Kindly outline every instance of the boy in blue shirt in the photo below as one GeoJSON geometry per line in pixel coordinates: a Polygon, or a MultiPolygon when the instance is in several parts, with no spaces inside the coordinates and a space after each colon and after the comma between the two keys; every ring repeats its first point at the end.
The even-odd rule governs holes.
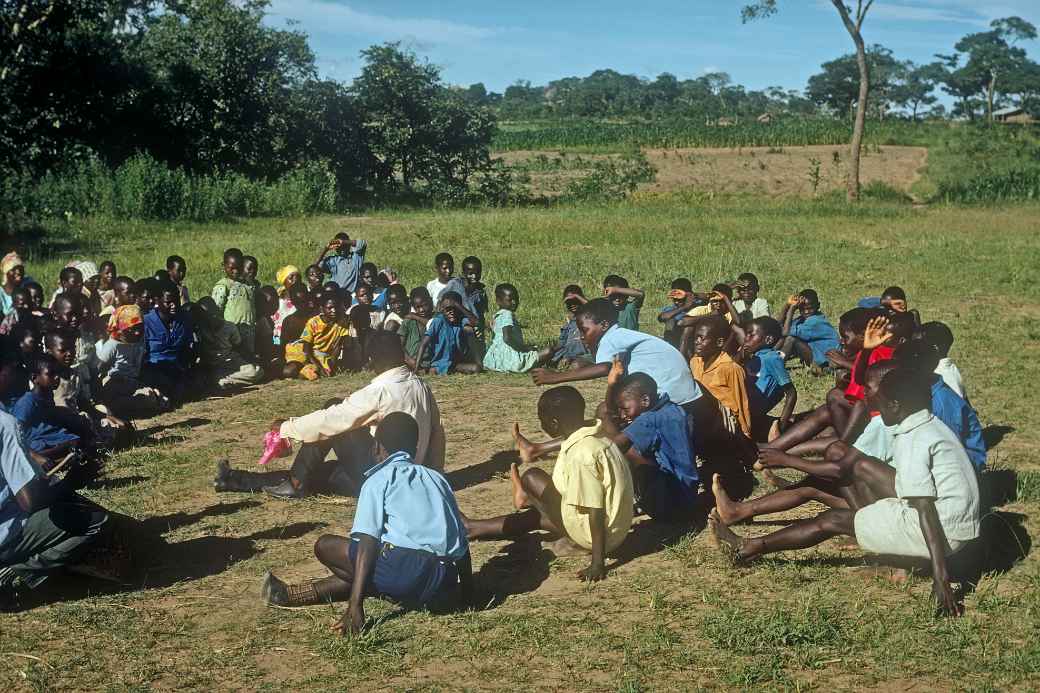
{"type": "Polygon", "coordinates": [[[322,251],[315,263],[327,276],[341,288],[353,293],[356,289],[364,259],[367,246],[366,240],[352,240],[347,233],[338,233],[322,251]]]}
{"type": "Polygon", "coordinates": [[[686,278],[678,278],[672,281],[668,297],[672,300],[672,304],[661,308],[658,314],[657,320],[664,325],[663,339],[676,348],[680,347],[683,331],[679,323],[691,309],[709,304],[704,294],[694,294],[691,281],[686,278]]]}
{"type": "Polygon", "coordinates": [[[482,365],[478,363],[465,363],[461,361],[466,354],[464,332],[473,332],[472,324],[476,321],[476,317],[464,307],[461,295],[453,291],[442,293],[440,300],[440,312],[428,322],[425,335],[420,343],[415,360],[415,371],[428,355],[429,370],[438,374],[459,373],[472,374],[482,372],[482,365]]]}
{"type": "Polygon", "coordinates": [[[783,325],[784,340],[778,349],[786,360],[797,356],[804,365],[812,367],[814,374],[819,374],[828,363],[827,352],[838,349],[840,344],[838,333],[820,310],[821,306],[817,292],[812,289],[807,289],[789,298],[778,319],[783,325]],[[794,318],[797,311],[798,317],[794,318]]]}
{"type": "Polygon", "coordinates": [[[614,442],[630,463],[634,484],[636,507],[653,519],[668,522],[690,518],[696,506],[699,482],[695,459],[692,420],[681,407],[671,402],[667,394],[658,394],[656,381],[645,373],[633,373],[626,376],[624,364],[615,356],[608,380],[607,394],[598,415],[601,420],[603,434],[614,442]]]}
{"type": "Polygon", "coordinates": [[[407,413],[395,412],[384,417],[375,431],[377,464],[365,472],[350,537],[324,535],[315,543],[315,555],[333,574],[325,579],[290,586],[268,573],[262,587],[262,595],[267,604],[282,606],[302,606],[326,602],[349,600],[348,608],[332,629],[340,634],[358,634],[365,627],[364,597],[383,596],[410,608],[439,608],[468,604],[471,588],[472,568],[465,525],[449,482],[441,473],[414,462],[419,433],[417,421],[407,413]]]}
{"type": "Polygon", "coordinates": [[[772,422],[768,414],[780,401],[784,400],[784,407],[778,421],[781,430],[791,423],[798,394],[786,368],[783,357],[774,347],[782,336],[782,328],[778,321],[767,316],[753,319],[747,327],[741,348],[744,368],[755,387],[747,389],[752,412],[752,427],[757,441],[765,441],[772,422]]]}

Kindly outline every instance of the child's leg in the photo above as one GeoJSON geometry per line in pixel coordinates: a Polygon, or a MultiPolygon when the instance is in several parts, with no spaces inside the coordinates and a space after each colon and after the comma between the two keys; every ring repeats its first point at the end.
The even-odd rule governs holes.
{"type": "Polygon", "coordinates": [[[483,366],[479,363],[457,363],[452,367],[451,372],[465,374],[476,374],[483,371],[483,366]]]}
{"type": "Polygon", "coordinates": [[[839,439],[837,437],[821,436],[793,446],[786,450],[788,454],[796,457],[815,456],[823,455],[830,444],[839,439]]]}
{"type": "Polygon", "coordinates": [[[851,414],[853,409],[853,404],[848,401],[843,392],[837,388],[833,388],[827,393],[826,406],[830,414],[830,425],[841,435],[845,431],[851,414]]]}
{"type": "Polygon", "coordinates": [[[540,443],[533,443],[520,433],[518,424],[514,422],[512,433],[521,462],[529,463],[542,456],[559,450],[562,444],[562,439],[555,439],[540,443]]]}
{"type": "Polygon", "coordinates": [[[273,574],[268,573],[263,583],[261,592],[264,602],[278,606],[298,607],[349,599],[353,581],[353,565],[349,555],[351,542],[350,538],[333,535],[322,535],[314,544],[315,557],[334,574],[328,577],[297,584],[288,584],[278,579],[273,574]]]}
{"type": "Polygon", "coordinates": [[[830,411],[826,404],[818,407],[789,428],[765,447],[784,451],[810,439],[831,425],[830,411]]]}
{"type": "Polygon", "coordinates": [[[799,521],[778,531],[762,537],[742,537],[736,534],[723,523],[714,511],[709,517],[709,524],[716,539],[735,552],[735,558],[739,561],[745,561],[761,555],[787,550],[808,548],[817,545],[834,536],[843,535],[854,536],[854,521],[855,511],[848,509],[830,509],[815,518],[799,521]]]}
{"type": "Polygon", "coordinates": [[[529,469],[521,478],[515,464],[511,468],[515,506],[522,507],[529,505],[533,506],[521,512],[482,520],[467,519],[466,523],[469,539],[496,539],[517,537],[536,530],[544,530],[566,537],[560,512],[561,499],[548,474],[537,468],[529,469]]]}
{"type": "Polygon", "coordinates": [[[848,504],[844,499],[812,486],[803,486],[784,489],[753,499],[740,502],[732,501],[721,484],[721,478],[715,474],[712,483],[718,515],[724,524],[729,525],[759,516],[787,511],[811,501],[818,501],[832,508],[847,508],[848,504]]]}

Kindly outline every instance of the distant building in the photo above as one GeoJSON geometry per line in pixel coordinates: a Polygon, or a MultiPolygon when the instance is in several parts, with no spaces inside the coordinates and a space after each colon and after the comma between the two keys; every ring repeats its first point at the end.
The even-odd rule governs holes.
{"type": "Polygon", "coordinates": [[[1031,123],[1036,122],[1022,107],[1006,107],[994,111],[993,114],[994,121],[1005,123],[1031,123]]]}
{"type": "Polygon", "coordinates": [[[766,124],[770,124],[773,119],[773,115],[768,112],[760,114],[756,119],[758,123],[766,124]]]}

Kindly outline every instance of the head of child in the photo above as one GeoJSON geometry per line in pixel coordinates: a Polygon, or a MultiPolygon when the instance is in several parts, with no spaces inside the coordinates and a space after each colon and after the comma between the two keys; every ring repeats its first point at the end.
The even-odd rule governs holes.
{"type": "Polygon", "coordinates": [[[475,256],[467,256],[462,262],[462,271],[461,273],[467,287],[472,287],[480,284],[482,277],[482,263],[480,259],[475,256]]]}
{"type": "Polygon", "coordinates": [[[114,261],[106,260],[101,263],[99,267],[99,288],[106,291],[113,289],[113,284],[117,275],[117,269],[114,261]]]}
{"type": "Polygon", "coordinates": [[[923,324],[920,329],[915,334],[915,338],[921,339],[935,351],[938,359],[947,358],[954,341],[954,337],[951,329],[944,323],[936,321],[932,321],[923,324]]]}
{"type": "Polygon", "coordinates": [[[604,334],[617,323],[618,312],[613,303],[605,298],[597,298],[582,305],[577,311],[575,315],[576,322],[582,342],[591,353],[595,353],[604,334]]]}
{"type": "Polygon", "coordinates": [[[888,315],[889,324],[888,329],[891,335],[885,342],[886,345],[894,349],[899,350],[911,340],[915,331],[916,323],[912,314],[904,312],[900,313],[894,312],[888,315]]]}
{"type": "Polygon", "coordinates": [[[134,285],[133,292],[137,304],[141,311],[142,315],[147,315],[155,306],[157,295],[156,283],[154,279],[149,278],[138,280],[134,285]]]}
{"type": "Polygon", "coordinates": [[[406,314],[408,303],[408,295],[403,285],[396,284],[390,286],[387,291],[387,308],[390,312],[402,317],[406,314]]]}
{"type": "Polygon", "coordinates": [[[4,277],[5,283],[9,286],[19,286],[24,279],[25,273],[25,268],[19,258],[9,261],[16,263],[9,267],[4,273],[4,277]]]}
{"type": "Polygon", "coordinates": [[[718,296],[724,296],[732,300],[733,290],[731,286],[725,283],[718,283],[712,287],[712,294],[709,300],[709,306],[713,312],[721,315],[727,312],[726,302],[718,296]]]}
{"type": "Polygon", "coordinates": [[[242,274],[245,280],[252,283],[257,281],[257,277],[259,272],[259,261],[255,256],[247,255],[243,255],[242,274]]]}
{"type": "Polygon", "coordinates": [[[885,289],[880,298],[881,306],[894,313],[903,313],[908,311],[908,304],[905,291],[900,287],[896,286],[892,286],[885,289]]]}
{"type": "Polygon", "coordinates": [[[322,296],[321,311],[322,318],[326,324],[330,324],[341,321],[343,317],[343,302],[337,294],[326,294],[322,296]]]}
{"type": "Polygon", "coordinates": [[[415,315],[423,319],[427,319],[433,315],[433,304],[431,295],[425,287],[416,287],[411,292],[409,299],[411,307],[411,312],[415,315]]]}
{"type": "Polygon", "coordinates": [[[463,319],[463,315],[460,308],[463,299],[459,293],[454,291],[443,292],[440,298],[440,307],[442,314],[447,322],[451,325],[455,326],[460,325],[463,319]]]}
{"type": "Polygon", "coordinates": [[[42,286],[35,282],[28,282],[24,284],[24,288],[29,292],[31,310],[38,311],[42,310],[44,306],[45,295],[42,286]]]}
{"type": "Polygon", "coordinates": [[[53,391],[59,383],[62,368],[58,361],[50,354],[41,354],[34,361],[30,377],[35,391],[45,394],[53,391]]]}
{"type": "Polygon", "coordinates": [[[375,287],[378,275],[378,269],[374,263],[366,262],[361,265],[359,272],[359,282],[358,286],[363,285],[373,288],[375,287]]]}
{"type": "Polygon", "coordinates": [[[23,359],[37,352],[40,339],[38,331],[33,325],[24,323],[17,323],[11,331],[11,342],[17,349],[18,353],[23,359]]]}
{"type": "Polygon", "coordinates": [[[357,304],[368,308],[372,306],[374,298],[372,286],[363,282],[359,282],[354,293],[354,297],[357,302],[357,304]]]}
{"type": "Polygon", "coordinates": [[[333,237],[334,248],[337,254],[344,257],[350,255],[352,251],[352,240],[348,234],[344,232],[340,232],[333,237]]]}
{"type": "Polygon", "coordinates": [[[296,310],[304,315],[312,316],[317,312],[316,297],[306,287],[301,284],[297,284],[289,290],[288,295],[296,310]]]}
{"type": "Polygon", "coordinates": [[[53,314],[55,322],[62,327],[75,331],[79,329],[83,319],[82,294],[61,294],[55,300],[53,308],[53,314]]]}
{"type": "Polygon", "coordinates": [[[729,334],[729,325],[722,319],[714,317],[707,317],[698,322],[694,332],[694,345],[693,349],[694,355],[706,359],[714,358],[720,354],[723,350],[729,334]]]}
{"type": "Polygon", "coordinates": [[[585,422],[585,401],[581,394],[572,386],[565,385],[552,388],[546,391],[540,396],[537,407],[539,420],[544,432],[553,437],[561,437],[568,436],[582,427],[585,422]]]}
{"type": "Polygon", "coordinates": [[[280,268],[276,273],[276,280],[278,284],[278,293],[288,299],[291,289],[295,286],[300,283],[300,274],[298,268],[293,265],[287,265],[280,268]]]}
{"type": "MultiPolygon", "coordinates": [[[[367,345],[367,352],[369,360],[368,366],[370,370],[376,373],[382,373],[388,370],[405,365],[405,356],[401,339],[393,333],[381,331],[375,331],[369,338],[367,345]]],[[[337,400],[335,404],[339,404],[342,400],[337,400]]]]}
{"type": "Polygon", "coordinates": [[[856,354],[862,349],[864,332],[869,321],[880,315],[879,311],[857,307],[843,313],[839,318],[838,331],[843,352],[851,356],[856,354]]]}
{"type": "Polygon", "coordinates": [[[402,412],[394,412],[385,416],[376,427],[374,451],[376,460],[380,462],[397,453],[403,452],[413,458],[416,454],[418,446],[419,430],[416,420],[409,414],[402,412]]]}
{"type": "Polygon", "coordinates": [[[886,426],[893,426],[901,423],[910,415],[923,410],[929,410],[931,402],[931,374],[903,365],[899,365],[888,372],[881,378],[874,397],[870,403],[881,415],[883,421],[886,426]]]}
{"type": "Polygon", "coordinates": [[[61,366],[65,370],[69,369],[75,362],[76,354],[76,335],[66,330],[54,330],[46,333],[44,337],[44,347],[45,353],[51,355],[61,366]]]}
{"type": "Polygon", "coordinates": [[[518,308],[520,304],[520,296],[516,287],[509,283],[502,283],[495,286],[495,294],[496,302],[500,309],[515,312],[518,308]]]}
{"type": "Polygon", "coordinates": [[[653,408],[658,403],[658,390],[656,382],[652,377],[644,373],[639,372],[626,375],[618,385],[613,403],[616,408],[622,423],[626,426],[630,424],[643,413],[653,408]]]}
{"type": "Polygon", "coordinates": [[[114,293],[114,303],[116,307],[125,305],[136,304],[136,294],[134,290],[134,280],[126,276],[118,276],[113,282],[112,288],[114,293]]]}
{"type": "Polygon", "coordinates": [[[59,274],[59,281],[63,293],[81,293],[83,288],[84,282],[82,274],[79,269],[72,267],[64,267],[59,274]]]}
{"type": "Polygon", "coordinates": [[[229,280],[238,281],[241,279],[243,274],[244,256],[241,250],[237,248],[228,248],[224,253],[222,267],[225,275],[229,280]]]}
{"type": "Polygon", "coordinates": [[[746,329],[744,345],[746,353],[754,353],[764,349],[774,349],[782,337],[782,326],[775,318],[764,316],[752,320],[746,329]]]}
{"type": "Polygon", "coordinates": [[[437,274],[437,277],[441,283],[447,283],[452,277],[454,273],[454,260],[452,255],[446,252],[443,252],[436,255],[434,263],[434,268],[437,274]]]}
{"type": "Polygon", "coordinates": [[[20,374],[22,362],[18,355],[6,350],[0,351],[0,395],[7,395],[13,388],[20,374]]]}
{"type": "Polygon", "coordinates": [[[12,307],[17,310],[31,310],[31,299],[29,291],[24,287],[19,286],[11,293],[12,307]]]}
{"type": "Polygon", "coordinates": [[[798,302],[797,306],[799,313],[802,318],[806,318],[819,312],[821,304],[817,292],[813,289],[804,289],[798,295],[798,302]]]}
{"type": "Polygon", "coordinates": [[[187,267],[185,259],[178,255],[171,255],[166,260],[166,271],[169,279],[179,286],[183,284],[187,273],[187,267]]]}
{"type": "Polygon", "coordinates": [[[308,289],[313,292],[317,291],[322,287],[324,279],[324,272],[320,266],[316,265],[309,265],[305,271],[305,276],[308,289]]]}
{"type": "Polygon", "coordinates": [[[621,288],[625,289],[629,288],[629,283],[625,278],[618,275],[611,274],[606,276],[603,281],[604,296],[607,296],[617,311],[622,310],[627,302],[628,297],[622,294],[610,293],[610,288],[621,288]]]}
{"type": "Polygon", "coordinates": [[[155,309],[160,318],[165,322],[169,321],[178,313],[180,305],[180,292],[177,286],[168,280],[164,282],[156,282],[155,291],[155,309]]]}
{"type": "MultiPolygon", "coordinates": [[[[685,294],[693,293],[692,283],[689,279],[680,277],[671,282],[670,288],[672,292],[681,291],[685,294]]],[[[686,299],[683,297],[673,297],[672,301],[675,306],[682,305],[686,299]]]]}
{"type": "Polygon", "coordinates": [[[760,289],[760,284],[755,274],[747,272],[738,276],[736,286],[739,299],[745,302],[748,306],[757,299],[760,289]]]}
{"type": "Polygon", "coordinates": [[[584,302],[574,297],[580,297],[584,298],[584,294],[582,288],[578,285],[572,284],[566,286],[563,291],[564,307],[571,316],[574,316],[584,302]]]}

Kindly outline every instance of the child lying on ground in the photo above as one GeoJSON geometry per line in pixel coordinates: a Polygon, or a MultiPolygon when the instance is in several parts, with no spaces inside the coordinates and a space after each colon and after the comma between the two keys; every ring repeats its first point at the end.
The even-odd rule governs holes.
{"type": "Polygon", "coordinates": [[[520,475],[516,463],[511,466],[514,507],[522,512],[483,520],[466,519],[470,540],[511,538],[542,530],[567,538],[593,555],[590,565],[578,573],[580,580],[600,581],[606,576],[605,555],[622,544],[631,526],[633,517],[634,485],[628,464],[616,444],[603,436],[599,424],[585,421],[585,401],[577,390],[568,385],[544,391],[538,402],[538,414],[543,430],[552,437],[565,437],[551,477],[540,468],[532,468],[520,475]]]}
{"type": "Polygon", "coordinates": [[[492,328],[492,339],[483,361],[484,368],[491,371],[519,373],[524,373],[549,361],[555,352],[553,348],[539,350],[524,343],[521,325],[516,321],[515,312],[520,306],[520,295],[515,286],[506,283],[497,285],[495,289],[496,301],[499,309],[494,318],[492,328]]]}

